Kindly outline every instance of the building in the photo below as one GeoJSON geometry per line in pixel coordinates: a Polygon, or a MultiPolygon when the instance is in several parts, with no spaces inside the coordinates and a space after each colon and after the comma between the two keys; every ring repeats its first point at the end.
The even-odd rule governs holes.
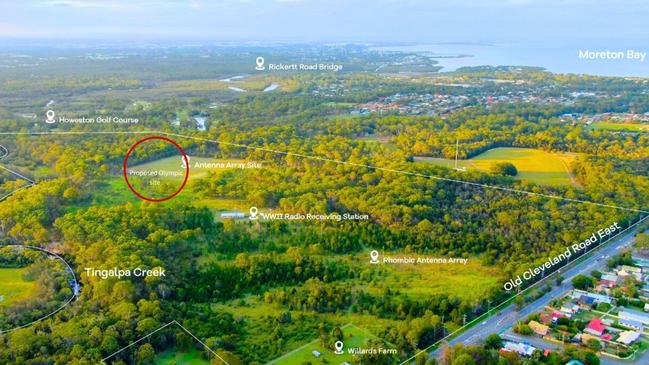
{"type": "Polygon", "coordinates": [[[574,299],[579,299],[583,296],[591,298],[593,298],[595,304],[603,303],[612,304],[613,300],[610,296],[600,294],[592,293],[585,291],[576,289],[572,291],[571,297],[574,299]]]}
{"type": "Polygon", "coordinates": [[[588,345],[588,342],[593,339],[599,342],[600,340],[601,339],[597,336],[594,336],[590,334],[586,333],[583,333],[581,337],[581,343],[585,345],[588,345]]]}
{"type": "Polygon", "coordinates": [[[613,288],[619,284],[615,281],[611,280],[601,280],[599,283],[604,286],[608,288],[613,288]]]}
{"type": "Polygon", "coordinates": [[[503,351],[516,353],[520,355],[529,357],[533,354],[536,349],[535,347],[523,343],[519,343],[508,341],[506,341],[502,349],[503,351]]]}
{"type": "Polygon", "coordinates": [[[537,335],[542,336],[546,336],[549,330],[549,327],[540,323],[536,321],[529,321],[528,325],[537,335]]]}
{"type": "Polygon", "coordinates": [[[608,341],[612,340],[613,336],[612,334],[605,334],[601,336],[602,341],[603,340],[608,341]]]}
{"type": "Polygon", "coordinates": [[[245,214],[244,213],[236,212],[224,212],[226,213],[221,213],[221,218],[226,219],[240,219],[245,218],[245,214]]]}
{"type": "Polygon", "coordinates": [[[617,275],[610,273],[605,273],[601,275],[601,280],[604,280],[612,282],[619,283],[619,279],[617,275]]]}
{"type": "Polygon", "coordinates": [[[310,353],[312,353],[314,357],[319,358],[320,358],[321,354],[319,351],[315,350],[314,350],[310,353]]]}
{"type": "Polygon", "coordinates": [[[634,277],[636,280],[641,282],[643,280],[642,269],[631,266],[623,265],[617,272],[618,278],[623,279],[630,276],[634,277]]]}
{"type": "MultiPolygon", "coordinates": [[[[580,308],[579,306],[573,303],[566,303],[561,307],[560,312],[561,312],[565,314],[575,314],[579,312],[580,308]]],[[[555,311],[553,312],[553,316],[555,312],[560,313],[555,311]]]]}
{"type": "Polygon", "coordinates": [[[581,295],[578,300],[580,307],[586,310],[588,310],[592,308],[595,304],[595,299],[591,297],[585,295],[581,295]]]}
{"type": "Polygon", "coordinates": [[[617,342],[627,345],[631,345],[632,344],[638,340],[640,336],[640,333],[632,331],[623,331],[625,332],[621,332],[619,338],[618,336],[617,342]]]}
{"type": "Polygon", "coordinates": [[[635,320],[627,319],[619,319],[619,324],[624,327],[636,330],[642,332],[643,330],[643,324],[640,322],[635,320]]]}
{"type": "Polygon", "coordinates": [[[620,268],[623,270],[625,270],[629,272],[637,273],[641,274],[642,273],[642,269],[638,267],[626,265],[624,265],[620,268]]]}
{"type": "MultiPolygon", "coordinates": [[[[584,332],[599,337],[603,335],[606,329],[606,327],[602,324],[602,320],[599,318],[593,318],[588,324],[584,330],[584,332]]],[[[583,342],[583,337],[582,340],[583,342]]]]}
{"type": "Polygon", "coordinates": [[[602,292],[608,295],[612,295],[612,290],[617,284],[613,282],[607,281],[600,281],[593,291],[598,292],[602,292]],[[613,286],[608,284],[613,283],[613,286]]]}
{"type": "Polygon", "coordinates": [[[625,309],[621,311],[618,314],[619,319],[632,320],[640,322],[644,325],[649,325],[649,315],[642,312],[636,311],[629,309],[625,309]]]}

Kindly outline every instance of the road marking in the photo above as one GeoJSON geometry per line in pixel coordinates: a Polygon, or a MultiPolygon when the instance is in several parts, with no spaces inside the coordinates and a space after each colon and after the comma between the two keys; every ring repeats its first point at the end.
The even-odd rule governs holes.
{"type": "MultiPolygon", "coordinates": [[[[647,219],[649,215],[642,217],[636,222],[623,230],[618,232],[602,243],[591,250],[584,253],[583,255],[588,255],[599,250],[605,251],[606,250],[601,248],[609,248],[612,246],[603,246],[619,237],[624,233],[639,225],[647,219]]],[[[477,318],[467,324],[457,329],[443,338],[416,353],[412,356],[399,364],[402,365],[424,353],[431,348],[440,344],[458,333],[462,332],[477,319],[477,318]]],[[[513,296],[484,314],[483,316],[490,313],[503,306],[507,301],[523,294],[527,291],[543,283],[550,275],[549,275],[531,285],[522,291],[513,296]]],[[[569,268],[567,274],[573,271],[577,271],[577,273],[573,274],[568,280],[584,270],[577,270],[578,265],[585,265],[592,257],[578,263],[576,267],[569,268]]],[[[618,243],[619,244],[624,243],[630,239],[622,237],[618,243]]],[[[506,308],[513,305],[511,302],[506,308]]],[[[537,301],[542,299],[546,296],[537,299],[537,301]]],[[[568,285],[564,283],[562,287],[568,285]]],[[[559,271],[556,271],[552,273],[553,274],[559,271]]]]}

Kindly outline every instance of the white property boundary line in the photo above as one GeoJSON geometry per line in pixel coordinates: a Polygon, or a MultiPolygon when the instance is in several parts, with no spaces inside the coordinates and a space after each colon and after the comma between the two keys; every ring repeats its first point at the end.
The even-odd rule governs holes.
{"type": "MultiPolygon", "coordinates": [[[[55,257],[65,264],[69,272],[69,274],[72,278],[74,287],[77,287],[79,285],[75,275],[74,271],[67,261],[57,254],[36,246],[23,245],[15,244],[7,244],[5,245],[0,245],[0,248],[7,247],[20,247],[32,249],[43,252],[47,254],[55,257]]],[[[76,297],[73,287],[73,293],[71,297],[60,307],[54,311],[44,316],[24,325],[7,330],[0,330],[0,334],[4,334],[8,333],[24,328],[28,327],[34,324],[44,320],[56,314],[62,310],[70,304],[76,297]]]]}
{"type": "MultiPolygon", "coordinates": [[[[416,354],[402,362],[398,365],[403,365],[419,356],[427,351],[431,348],[438,345],[447,340],[454,335],[463,331],[477,321],[487,319],[481,317],[488,315],[487,318],[489,318],[491,313],[500,308],[507,305],[513,305],[513,301],[509,301],[521,295],[526,294],[531,289],[543,283],[553,274],[559,272],[556,270],[526,288],[515,295],[507,299],[502,303],[488,311],[461,327],[457,329],[443,338],[416,353],[416,354]]],[[[647,214],[646,216],[642,217],[635,223],[611,237],[606,241],[580,256],[573,261],[573,263],[580,258],[584,257],[586,255],[590,255],[596,251],[601,249],[607,246],[607,243],[613,242],[615,238],[621,236],[624,232],[628,231],[642,223],[649,217],[647,214]]],[[[561,269],[568,265],[568,264],[567,264],[557,269],[561,269]]]]}
{"type": "MultiPolygon", "coordinates": [[[[529,191],[479,183],[468,181],[418,173],[352,162],[271,149],[264,147],[253,146],[230,142],[226,142],[162,131],[107,131],[85,132],[67,131],[63,132],[0,132],[0,135],[26,135],[33,136],[56,135],[113,135],[157,134],[231,146],[235,147],[268,152],[287,156],[291,156],[320,161],[365,168],[377,171],[383,171],[412,176],[422,177],[437,180],[450,182],[487,189],[497,190],[531,196],[536,196],[550,199],[590,205],[645,214],[649,215],[649,211],[612,205],[577,199],[568,198],[560,196],[533,192],[529,191]]],[[[482,316],[480,316],[438,341],[420,351],[399,365],[402,365],[411,360],[450,337],[462,331],[482,316]]],[[[163,327],[175,323],[206,347],[211,352],[227,364],[224,360],[192,334],[174,320],[163,327]]],[[[515,298],[545,280],[540,280],[516,295],[510,299],[515,298]]],[[[637,222],[619,233],[618,235],[641,223],[649,216],[645,216],[637,222]]],[[[152,333],[119,351],[120,352],[151,335],[152,333]]],[[[490,313],[504,305],[507,301],[485,313],[490,313]]],[[[590,254],[604,245],[597,247],[589,252],[590,254]]],[[[108,357],[114,356],[116,352],[108,357]]]]}
{"type": "Polygon", "coordinates": [[[638,213],[649,214],[649,211],[612,205],[577,199],[568,198],[560,196],[533,192],[529,191],[479,183],[469,181],[424,174],[407,171],[364,164],[297,153],[276,150],[264,147],[253,146],[230,142],[226,142],[162,131],[107,131],[85,132],[65,131],[67,132],[0,132],[0,135],[30,135],[34,136],[49,135],[71,135],[114,134],[157,134],[225,145],[230,146],[279,154],[287,156],[291,156],[358,167],[365,168],[377,171],[383,171],[412,176],[422,177],[437,180],[450,182],[487,189],[497,190],[531,196],[536,196],[555,200],[559,200],[608,208],[633,212],[638,213]]]}
{"type": "Polygon", "coordinates": [[[101,360],[101,364],[107,365],[106,360],[112,357],[139,343],[148,338],[154,334],[167,327],[173,324],[177,325],[184,331],[201,344],[201,345],[225,364],[230,365],[229,363],[220,356],[202,341],[178,322],[174,320],[157,329],[144,336],[128,345],[102,359],[101,360]]]}
{"type": "MultiPolygon", "coordinates": [[[[23,186],[4,195],[0,198],[0,202],[17,192],[24,189],[34,186],[36,182],[15,171],[14,171],[1,165],[0,164],[0,168],[5,170],[18,177],[28,182],[28,184],[23,186]]],[[[1,160],[8,156],[9,152],[7,148],[0,144],[0,149],[4,150],[4,155],[0,156],[0,160],[1,160]]]]}

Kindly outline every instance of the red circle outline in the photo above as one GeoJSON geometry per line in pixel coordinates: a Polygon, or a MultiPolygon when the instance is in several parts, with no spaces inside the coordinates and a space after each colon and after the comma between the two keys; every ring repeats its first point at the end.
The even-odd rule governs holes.
{"type": "Polygon", "coordinates": [[[174,141],[166,137],[160,136],[152,136],[140,140],[133,145],[129,150],[126,155],[123,164],[123,175],[126,183],[129,188],[135,195],[141,199],[148,201],[155,202],[163,202],[168,200],[178,195],[182,191],[186,184],[188,180],[189,174],[189,161],[184,151],[180,145],[174,141]],[[186,171],[184,179],[182,184],[177,191],[170,195],[166,197],[159,199],[155,199],[146,197],[137,192],[132,186],[129,181],[127,175],[127,162],[131,154],[136,147],[142,143],[153,139],[163,140],[172,144],[180,151],[186,164],[186,171]]]}

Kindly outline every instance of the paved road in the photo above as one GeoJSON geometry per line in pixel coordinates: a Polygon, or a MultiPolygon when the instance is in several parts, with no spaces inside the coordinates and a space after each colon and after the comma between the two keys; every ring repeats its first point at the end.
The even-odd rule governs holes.
{"type": "MultiPolygon", "coordinates": [[[[555,287],[549,292],[542,297],[526,306],[521,311],[517,311],[514,304],[505,307],[497,314],[476,325],[448,342],[449,346],[461,343],[466,345],[478,342],[493,333],[503,333],[513,326],[515,322],[535,312],[539,311],[547,305],[553,299],[572,289],[571,279],[578,274],[588,274],[593,270],[603,268],[606,264],[606,260],[601,256],[611,256],[615,254],[622,248],[632,244],[635,230],[631,230],[630,232],[626,232],[602,249],[601,246],[595,254],[569,269],[560,274],[565,278],[561,286],[555,287]]],[[[430,353],[429,358],[435,356],[439,356],[443,347],[438,345],[438,349],[430,353]]]]}

